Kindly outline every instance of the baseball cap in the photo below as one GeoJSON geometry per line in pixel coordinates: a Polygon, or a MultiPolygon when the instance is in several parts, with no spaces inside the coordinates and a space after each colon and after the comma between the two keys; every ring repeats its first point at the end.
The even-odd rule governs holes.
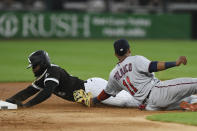
{"type": "Polygon", "coordinates": [[[116,54],[120,56],[123,56],[127,51],[130,47],[128,41],[125,39],[118,39],[120,40],[116,40],[114,43],[114,49],[116,54]]]}

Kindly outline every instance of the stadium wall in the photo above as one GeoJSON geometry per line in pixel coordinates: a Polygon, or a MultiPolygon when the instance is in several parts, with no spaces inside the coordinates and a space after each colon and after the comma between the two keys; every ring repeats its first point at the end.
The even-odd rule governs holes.
{"type": "Polygon", "coordinates": [[[191,30],[192,33],[192,39],[197,39],[197,11],[193,11],[192,14],[192,27],[191,25],[192,29],[191,28],[192,32],[191,30]]]}
{"type": "Polygon", "coordinates": [[[101,13],[97,14],[91,13],[77,13],[55,12],[10,12],[0,11],[0,38],[102,38],[123,37],[134,38],[163,39],[191,39],[191,16],[188,14],[148,14],[144,15],[124,14],[107,14],[101,13]]]}

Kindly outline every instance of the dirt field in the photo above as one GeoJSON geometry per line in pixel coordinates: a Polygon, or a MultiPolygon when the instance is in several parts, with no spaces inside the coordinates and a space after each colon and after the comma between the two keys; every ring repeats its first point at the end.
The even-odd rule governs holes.
{"type": "MultiPolygon", "coordinates": [[[[0,110],[0,131],[22,131],[20,130],[29,131],[35,130],[38,131],[48,130],[65,131],[91,131],[89,130],[96,131],[133,131],[131,130],[140,131],[144,130],[149,131],[182,131],[196,131],[197,127],[193,126],[189,126],[178,124],[155,122],[145,120],[145,116],[157,113],[166,113],[164,112],[157,112],[139,111],[138,109],[126,108],[109,107],[109,106],[100,105],[97,107],[91,108],[87,108],[77,103],[74,103],[63,100],[53,95],[51,98],[39,105],[30,108],[15,110],[0,110]]],[[[4,100],[8,97],[14,94],[18,91],[26,87],[30,83],[0,83],[0,99],[4,100]]]]}

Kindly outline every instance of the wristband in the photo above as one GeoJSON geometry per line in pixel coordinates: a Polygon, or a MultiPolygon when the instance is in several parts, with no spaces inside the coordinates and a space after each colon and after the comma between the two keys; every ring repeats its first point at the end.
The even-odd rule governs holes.
{"type": "Polygon", "coordinates": [[[94,97],[92,100],[93,104],[96,104],[100,102],[97,98],[98,97],[94,97]]]}
{"type": "Polygon", "coordinates": [[[175,67],[176,66],[176,62],[165,62],[165,69],[172,68],[170,67],[175,67]]]}

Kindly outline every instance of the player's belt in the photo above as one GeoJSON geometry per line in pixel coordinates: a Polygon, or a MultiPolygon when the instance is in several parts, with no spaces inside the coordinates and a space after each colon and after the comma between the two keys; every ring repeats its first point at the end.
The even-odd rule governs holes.
{"type": "Polygon", "coordinates": [[[147,100],[148,100],[152,90],[150,90],[147,96],[143,101],[141,105],[138,106],[140,107],[137,107],[141,110],[144,110],[147,104],[147,100]]]}
{"type": "Polygon", "coordinates": [[[147,96],[142,103],[143,104],[147,104],[147,100],[148,100],[152,90],[150,90],[147,96]]]}

